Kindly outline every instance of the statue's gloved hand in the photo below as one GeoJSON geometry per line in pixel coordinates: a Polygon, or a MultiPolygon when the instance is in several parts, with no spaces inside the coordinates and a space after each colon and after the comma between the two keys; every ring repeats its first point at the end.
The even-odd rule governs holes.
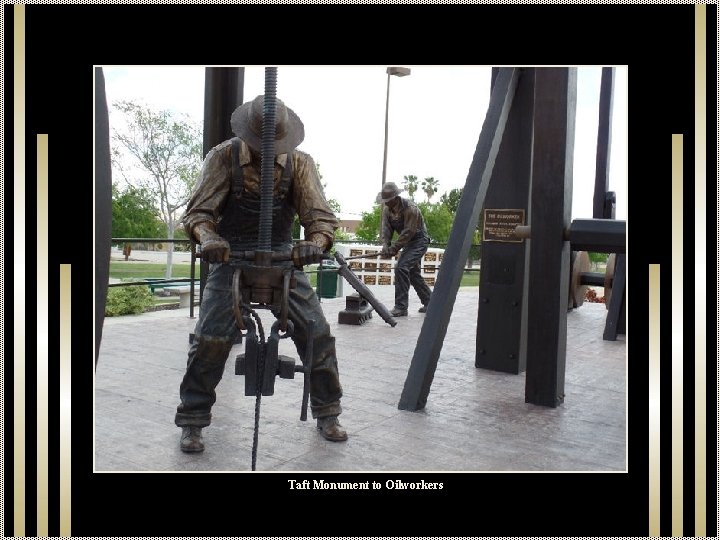
{"type": "Polygon", "coordinates": [[[206,261],[215,263],[228,262],[230,254],[230,244],[216,232],[211,224],[206,222],[202,222],[195,227],[193,231],[201,246],[201,257],[206,261]]]}
{"type": "Polygon", "coordinates": [[[218,236],[217,238],[207,240],[201,244],[202,258],[210,262],[216,263],[227,262],[229,261],[230,249],[229,243],[223,238],[218,236]]]}
{"type": "Polygon", "coordinates": [[[386,259],[388,259],[394,256],[397,252],[392,246],[383,246],[383,247],[380,254],[381,258],[386,259]]]}
{"type": "Polygon", "coordinates": [[[320,263],[324,257],[323,251],[316,243],[309,241],[301,241],[296,243],[292,250],[291,256],[294,266],[301,268],[308,264],[320,263]]]}

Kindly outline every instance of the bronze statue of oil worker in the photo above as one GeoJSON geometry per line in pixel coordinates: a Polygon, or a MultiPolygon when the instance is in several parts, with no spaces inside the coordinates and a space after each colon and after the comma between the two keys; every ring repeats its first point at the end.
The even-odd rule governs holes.
{"type": "MultiPolygon", "coordinates": [[[[188,235],[200,244],[202,253],[210,265],[193,339],[189,349],[186,371],[180,385],[180,401],[174,422],[182,429],[180,447],[183,452],[203,452],[202,428],[211,424],[211,410],[216,400],[215,389],[221,379],[230,351],[240,334],[233,312],[233,268],[228,263],[231,252],[257,249],[260,211],[261,160],[264,96],[260,95],[237,108],[232,114],[231,125],[236,137],[221,143],[209,151],[204,161],[199,179],[183,217],[183,224],[188,235]]],[[[276,104],[276,131],[272,214],[272,250],[291,252],[292,262],[297,268],[320,261],[333,242],[338,223],[325,198],[315,163],[311,156],[296,149],[304,137],[304,126],[298,116],[278,98],[276,104]],[[296,214],[304,230],[304,240],[292,244],[291,229],[296,214]]],[[[342,389],[339,378],[334,338],[316,295],[305,273],[295,270],[297,285],[289,291],[287,318],[294,324],[293,340],[300,357],[304,358],[307,345],[307,320],[315,319],[310,395],[310,409],[322,436],[329,441],[346,441],[347,434],[340,424],[342,389]]]]}
{"type": "Polygon", "coordinates": [[[430,240],[421,211],[413,200],[399,196],[402,190],[393,182],[386,182],[377,197],[377,202],[383,204],[381,221],[380,240],[383,246],[380,257],[389,258],[401,252],[395,268],[395,304],[391,312],[393,317],[408,316],[409,289],[412,284],[422,304],[418,311],[425,314],[431,295],[431,291],[421,274],[421,263],[428,248],[430,240]],[[399,235],[392,241],[394,233],[399,235]]]}

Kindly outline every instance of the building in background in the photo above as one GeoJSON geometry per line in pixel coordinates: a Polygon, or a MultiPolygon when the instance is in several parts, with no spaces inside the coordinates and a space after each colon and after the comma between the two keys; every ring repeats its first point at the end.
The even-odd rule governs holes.
{"type": "Polygon", "coordinates": [[[339,226],[339,230],[350,235],[351,238],[354,238],[357,228],[361,222],[362,218],[361,214],[344,213],[340,213],[336,216],[340,222],[339,226]]]}

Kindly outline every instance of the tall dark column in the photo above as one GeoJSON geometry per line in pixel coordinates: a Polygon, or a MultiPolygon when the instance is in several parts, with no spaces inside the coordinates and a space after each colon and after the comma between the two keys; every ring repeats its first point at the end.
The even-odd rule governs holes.
{"type": "Polygon", "coordinates": [[[537,68],[535,80],[535,106],[530,218],[531,236],[527,265],[528,285],[527,303],[528,307],[527,364],[525,402],[553,407],[563,402],[565,377],[568,297],[570,270],[570,243],[564,240],[565,232],[570,228],[571,216],[573,155],[577,85],[577,68],[537,68]]]}
{"type": "Polygon", "coordinates": [[[604,67],[602,70],[601,85],[599,101],[598,130],[596,156],[596,170],[593,203],[593,218],[602,219],[615,219],[615,202],[614,193],[608,192],[609,182],[609,170],[611,139],[611,130],[613,95],[614,77],[614,67],[604,67]]]}
{"type": "Polygon", "coordinates": [[[230,121],[232,113],[243,101],[244,67],[222,68],[207,67],[205,71],[204,122],[203,137],[203,150],[204,156],[216,145],[233,136],[230,121]]]}
{"type": "MultiPolygon", "coordinates": [[[[205,88],[203,142],[203,155],[207,154],[214,146],[234,136],[231,129],[230,119],[233,111],[243,103],[244,67],[222,68],[207,67],[205,71],[205,88]]],[[[200,298],[201,302],[209,268],[208,262],[200,261],[200,298]]]]}
{"type": "Polygon", "coordinates": [[[111,242],[112,214],[112,179],[109,134],[109,117],[106,96],[103,69],[98,66],[95,70],[95,223],[95,331],[96,340],[95,344],[96,364],[98,359],[104,321],[104,314],[108,289],[111,242]]]}
{"type": "Polygon", "coordinates": [[[490,181],[484,207],[483,232],[476,341],[475,367],[517,374],[525,370],[524,331],[522,302],[524,291],[525,242],[509,235],[514,225],[526,225],[531,170],[534,87],[534,67],[521,70],[514,99],[490,181]]]}
{"type": "Polygon", "coordinates": [[[603,335],[603,339],[609,341],[615,341],[618,334],[625,334],[625,297],[626,275],[626,267],[625,254],[621,253],[616,256],[616,263],[609,304],[605,327],[603,335]]]}

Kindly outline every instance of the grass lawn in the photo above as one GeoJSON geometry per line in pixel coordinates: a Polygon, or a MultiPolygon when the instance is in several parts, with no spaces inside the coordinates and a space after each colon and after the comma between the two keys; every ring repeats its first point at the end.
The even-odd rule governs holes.
{"type": "MultiPolygon", "coordinates": [[[[109,274],[111,278],[126,280],[140,280],[144,278],[165,278],[166,264],[144,263],[135,263],[111,261],[109,274]]],[[[464,272],[460,286],[479,286],[479,271],[464,272]]],[[[190,264],[183,264],[173,264],[172,278],[190,278],[190,264]]],[[[316,266],[311,265],[306,267],[307,272],[312,286],[315,287],[317,280],[316,266]]],[[[200,265],[196,263],[195,275],[196,279],[200,279],[200,265]]]]}
{"type": "MultiPolygon", "coordinates": [[[[146,278],[164,278],[167,265],[154,263],[135,263],[111,261],[109,271],[109,277],[124,280],[136,280],[146,278]]],[[[172,278],[190,278],[191,264],[173,264],[172,278]]],[[[200,266],[196,263],[196,278],[200,277],[200,266]]]]}

